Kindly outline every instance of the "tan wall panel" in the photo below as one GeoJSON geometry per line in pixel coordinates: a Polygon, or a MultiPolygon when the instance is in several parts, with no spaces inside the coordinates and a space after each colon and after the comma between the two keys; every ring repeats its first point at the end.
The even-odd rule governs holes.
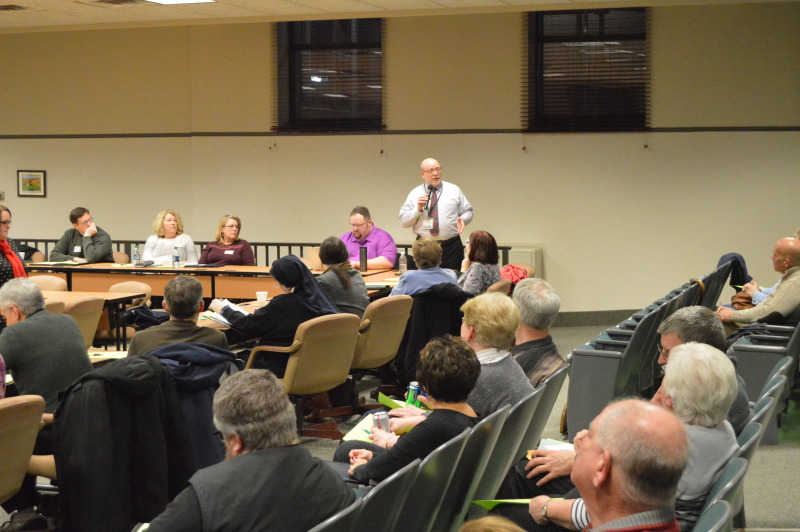
{"type": "Polygon", "coordinates": [[[800,120],[800,2],[783,3],[659,8],[653,8],[652,63],[653,67],[652,122],[653,127],[716,127],[797,126],[800,120]]]}
{"type": "Polygon", "coordinates": [[[198,26],[191,28],[192,124],[193,131],[211,132],[224,131],[268,131],[270,127],[270,95],[272,90],[271,73],[272,63],[271,24],[240,24],[238,25],[198,26]]]}
{"type": "Polygon", "coordinates": [[[18,34],[0,35],[0,63],[3,73],[0,77],[0,92],[5,103],[0,110],[0,134],[151,133],[187,132],[191,122],[189,28],[163,28],[18,34]]]}
{"type": "Polygon", "coordinates": [[[387,20],[387,37],[384,56],[386,61],[386,93],[385,122],[389,129],[401,130],[408,129],[520,128],[521,13],[498,15],[396,18],[387,20]]]}

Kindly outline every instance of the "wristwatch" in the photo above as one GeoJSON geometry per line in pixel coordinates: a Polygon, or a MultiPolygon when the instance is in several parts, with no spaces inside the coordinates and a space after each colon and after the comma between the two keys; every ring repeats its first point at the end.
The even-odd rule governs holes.
{"type": "Polygon", "coordinates": [[[547,514],[547,504],[553,499],[548,499],[548,500],[543,506],[540,514],[542,518],[549,522],[550,520],[547,514]]]}

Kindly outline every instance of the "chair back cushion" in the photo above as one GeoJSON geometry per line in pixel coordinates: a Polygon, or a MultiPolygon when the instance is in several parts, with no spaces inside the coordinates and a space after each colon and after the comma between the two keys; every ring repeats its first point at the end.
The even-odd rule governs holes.
{"type": "Polygon", "coordinates": [[[45,402],[43,398],[37,395],[25,395],[0,400],[0,457],[0,504],[6,501],[18,491],[22,484],[39,429],[40,420],[45,408],[45,402]]]}
{"type": "Polygon", "coordinates": [[[382,366],[394,358],[404,333],[413,302],[412,296],[404,295],[383,298],[369,304],[362,320],[362,329],[359,333],[352,365],[352,369],[372,369],[382,366]]]}
{"type": "Polygon", "coordinates": [[[353,357],[360,321],[358,317],[352,314],[332,314],[308,320],[298,327],[295,338],[301,345],[289,358],[283,380],[287,394],[310,395],[327,391],[343,383],[347,378],[353,357]]]}
{"type": "Polygon", "coordinates": [[[113,285],[109,288],[109,292],[124,293],[144,293],[146,294],[145,298],[138,298],[133,300],[128,306],[129,308],[139,306],[143,304],[149,306],[152,293],[152,287],[146,283],[135,281],[129,281],[125,282],[119,283],[113,285]]]}
{"type": "Polygon", "coordinates": [[[33,282],[43,291],[67,291],[67,281],[60,277],[53,275],[32,275],[28,278],[33,282]]]}
{"type": "Polygon", "coordinates": [[[67,303],[64,313],[71,315],[77,323],[86,343],[87,348],[91,346],[96,332],[103,309],[105,301],[102,297],[90,296],[67,303]]]}

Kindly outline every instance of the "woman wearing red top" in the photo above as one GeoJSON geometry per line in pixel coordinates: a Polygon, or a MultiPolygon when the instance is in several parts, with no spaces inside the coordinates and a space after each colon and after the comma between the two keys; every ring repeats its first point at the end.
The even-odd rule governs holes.
{"type": "Polygon", "coordinates": [[[215,237],[216,242],[209,243],[203,250],[199,260],[199,264],[237,265],[251,266],[255,265],[253,250],[248,242],[239,238],[239,234],[241,230],[241,221],[239,217],[231,215],[225,215],[220,220],[215,237]]]}

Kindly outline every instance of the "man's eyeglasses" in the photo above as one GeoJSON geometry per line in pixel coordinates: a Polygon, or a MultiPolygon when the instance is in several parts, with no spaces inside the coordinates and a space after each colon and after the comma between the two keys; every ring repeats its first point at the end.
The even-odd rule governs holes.
{"type": "Polygon", "coordinates": [[[350,226],[353,228],[360,228],[368,224],[370,220],[368,220],[360,224],[352,224],[351,222],[350,226]]]}
{"type": "Polygon", "coordinates": [[[10,219],[6,221],[0,221],[0,225],[2,225],[6,227],[8,227],[12,224],[12,220],[10,219]]]}
{"type": "Polygon", "coordinates": [[[424,173],[429,174],[438,173],[442,172],[442,167],[435,167],[429,169],[423,170],[424,173]]]}
{"type": "Polygon", "coordinates": [[[88,220],[82,222],[78,222],[76,225],[82,226],[86,226],[90,225],[93,221],[93,218],[90,217],[88,220]]]}

